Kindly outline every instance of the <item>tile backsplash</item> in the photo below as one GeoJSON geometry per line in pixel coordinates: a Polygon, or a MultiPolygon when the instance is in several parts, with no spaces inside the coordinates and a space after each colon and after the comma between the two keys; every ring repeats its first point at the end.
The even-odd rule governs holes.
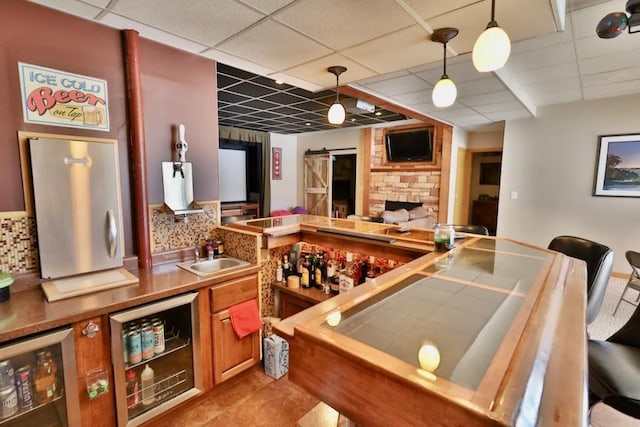
{"type": "Polygon", "coordinates": [[[14,275],[19,274],[33,272],[39,270],[39,264],[37,246],[37,239],[35,218],[32,217],[26,216],[4,217],[0,217],[0,271],[14,275]]]}

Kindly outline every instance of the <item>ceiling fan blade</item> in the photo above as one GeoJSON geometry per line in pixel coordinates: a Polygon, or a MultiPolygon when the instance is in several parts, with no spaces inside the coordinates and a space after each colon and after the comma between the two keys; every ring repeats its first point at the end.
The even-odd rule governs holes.
{"type": "Polygon", "coordinates": [[[599,38],[608,39],[616,37],[622,33],[627,27],[628,22],[628,18],[626,14],[622,12],[614,12],[608,14],[602,18],[596,27],[596,32],[599,38]]]}

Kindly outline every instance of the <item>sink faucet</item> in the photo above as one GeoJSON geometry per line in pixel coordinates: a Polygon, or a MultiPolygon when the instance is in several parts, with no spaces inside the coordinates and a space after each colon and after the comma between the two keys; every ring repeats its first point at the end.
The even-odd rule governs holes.
{"type": "Polygon", "coordinates": [[[199,235],[196,239],[194,251],[195,253],[195,261],[198,262],[200,258],[200,237],[199,235]]]}

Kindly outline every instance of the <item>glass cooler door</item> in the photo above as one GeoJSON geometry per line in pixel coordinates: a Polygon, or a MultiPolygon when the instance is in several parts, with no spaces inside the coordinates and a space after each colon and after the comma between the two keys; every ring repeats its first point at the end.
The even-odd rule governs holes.
{"type": "Polygon", "coordinates": [[[154,418],[171,408],[201,392],[202,388],[199,335],[198,306],[198,293],[187,294],[110,315],[112,359],[114,374],[118,426],[135,426],[154,418]]]}
{"type": "Polygon", "coordinates": [[[76,366],[73,338],[73,330],[69,328],[25,339],[14,340],[0,347],[0,426],[80,426],[76,366]]]}

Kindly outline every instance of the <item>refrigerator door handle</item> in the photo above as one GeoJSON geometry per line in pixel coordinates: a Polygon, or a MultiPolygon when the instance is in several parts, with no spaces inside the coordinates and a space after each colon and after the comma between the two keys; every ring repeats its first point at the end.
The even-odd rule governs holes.
{"type": "Polygon", "coordinates": [[[115,215],[112,210],[107,210],[107,240],[109,255],[112,259],[115,257],[117,250],[117,229],[115,215]]]}

